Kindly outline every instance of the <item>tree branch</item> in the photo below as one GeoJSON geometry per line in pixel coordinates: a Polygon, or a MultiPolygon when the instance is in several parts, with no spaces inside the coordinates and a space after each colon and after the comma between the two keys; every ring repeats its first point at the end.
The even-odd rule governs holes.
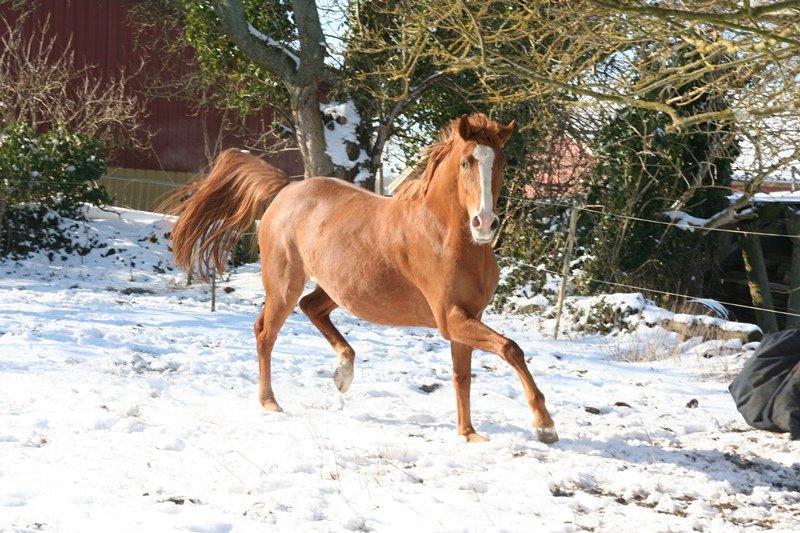
{"type": "Polygon", "coordinates": [[[379,128],[376,140],[371,151],[371,165],[374,172],[378,168],[385,144],[392,130],[393,124],[397,117],[407,105],[412,103],[429,87],[437,80],[446,74],[446,71],[438,71],[426,78],[413,88],[402,98],[394,105],[379,128]]]}
{"type": "Polygon", "coordinates": [[[297,72],[299,65],[286,53],[286,49],[276,41],[274,45],[261,39],[256,33],[251,31],[252,26],[247,21],[241,0],[215,0],[214,6],[226,33],[246,56],[288,84],[295,85],[297,81],[297,72]]]}
{"type": "Polygon", "coordinates": [[[621,10],[657,16],[666,16],[680,18],[687,20],[720,23],[722,24],[738,20],[755,18],[780,11],[800,8],[800,0],[789,0],[763,4],[755,7],[747,6],[735,11],[724,13],[717,13],[705,11],[692,11],[661,7],[654,5],[644,5],[640,6],[625,4],[615,0],[595,0],[596,4],[615,10],[621,10]]]}
{"type": "Polygon", "coordinates": [[[300,43],[300,55],[303,68],[298,73],[300,84],[309,85],[325,80],[327,71],[324,59],[327,51],[324,37],[315,0],[292,0],[292,8],[300,43]]]}
{"type": "Polygon", "coordinates": [[[609,9],[626,13],[633,13],[661,18],[676,18],[694,22],[706,22],[760,35],[766,38],[796,46],[800,45],[800,41],[782,36],[757,27],[740,24],[734,21],[745,19],[755,20],[760,16],[787,9],[800,9],[800,0],[792,0],[743,9],[727,13],[719,13],[683,10],[659,7],[654,5],[643,5],[639,6],[626,4],[613,0],[594,0],[595,4],[609,9]]]}
{"type": "Polygon", "coordinates": [[[692,216],[682,211],[667,211],[663,214],[672,221],[676,223],[679,228],[690,231],[697,229],[702,233],[740,221],[754,218],[755,214],[752,211],[747,213],[739,213],[739,210],[749,205],[752,200],[748,194],[743,194],[724,209],[717,213],[706,219],[701,219],[692,216]]]}

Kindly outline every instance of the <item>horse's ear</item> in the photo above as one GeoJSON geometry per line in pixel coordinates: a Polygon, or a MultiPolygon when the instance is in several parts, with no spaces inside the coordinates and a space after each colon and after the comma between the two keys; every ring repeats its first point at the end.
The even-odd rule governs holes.
{"type": "Polygon", "coordinates": [[[506,143],[513,133],[515,126],[515,120],[512,120],[509,124],[505,126],[500,128],[498,135],[502,145],[506,143]]]}
{"type": "Polygon", "coordinates": [[[457,130],[460,137],[465,140],[470,140],[472,137],[468,114],[463,114],[459,119],[458,126],[457,130]]]}

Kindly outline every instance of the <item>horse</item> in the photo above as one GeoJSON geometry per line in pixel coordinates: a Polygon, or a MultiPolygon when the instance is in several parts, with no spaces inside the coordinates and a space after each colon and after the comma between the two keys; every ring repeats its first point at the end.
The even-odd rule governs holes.
{"type": "Polygon", "coordinates": [[[471,364],[473,348],[497,354],[517,372],[533,415],[533,435],[539,442],[554,443],[558,438],[543,396],[527,367],[523,350],[513,341],[490,328],[480,320],[499,282],[499,271],[492,244],[500,222],[495,212],[506,162],[503,147],[514,131],[514,121],[504,127],[479,112],[452,120],[441,132],[439,141],[427,149],[427,165],[418,179],[404,184],[394,197],[381,196],[337,178],[315,177],[296,181],[256,156],[232,148],[218,155],[208,176],[192,184],[175,212],[179,216],[170,233],[175,264],[207,280],[212,271],[223,272],[231,249],[259,216],[257,237],[265,302],[254,326],[259,364],[259,400],[266,411],[281,411],[271,384],[271,355],[280,329],[297,304],[331,345],[339,360],[332,379],[340,392],[346,392],[354,379],[355,351],[331,321],[331,312],[339,307],[364,320],[388,326],[436,328],[450,342],[457,410],[457,432],[471,442],[488,440],[474,430],[470,413],[471,364]],[[308,279],[315,281],[315,290],[300,298],[308,279]]]}

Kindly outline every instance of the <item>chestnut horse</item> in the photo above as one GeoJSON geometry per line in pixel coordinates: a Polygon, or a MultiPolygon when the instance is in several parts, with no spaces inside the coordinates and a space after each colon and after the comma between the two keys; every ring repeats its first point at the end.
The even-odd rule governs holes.
{"type": "Polygon", "coordinates": [[[480,319],[498,284],[498,267],[491,245],[499,220],[494,211],[500,190],[505,161],[502,148],[513,132],[513,122],[504,127],[478,113],[456,119],[444,130],[440,141],[428,149],[428,164],[420,178],[405,185],[395,197],[382,197],[338,179],[318,177],[293,182],[282,172],[248,153],[230,149],[219,155],[208,177],[192,185],[190,197],[177,209],[179,217],[172,230],[172,245],[176,264],[186,270],[194,267],[206,280],[212,268],[223,272],[230,249],[259,215],[258,238],[262,280],[266,295],[264,307],[254,326],[259,362],[261,403],[266,410],[281,411],[271,387],[271,355],[278,333],[311,277],[318,286],[300,300],[299,306],[339,355],[333,379],[340,392],[346,392],[353,379],[355,352],[329,318],[338,306],[367,321],[392,326],[420,326],[437,328],[451,344],[459,433],[471,441],[485,440],[473,427],[470,414],[471,357],[474,348],[497,354],[516,370],[533,414],[534,436],[548,444],[557,440],[554,424],[546,408],[544,396],[534,382],[519,345],[485,325],[480,319]]]}

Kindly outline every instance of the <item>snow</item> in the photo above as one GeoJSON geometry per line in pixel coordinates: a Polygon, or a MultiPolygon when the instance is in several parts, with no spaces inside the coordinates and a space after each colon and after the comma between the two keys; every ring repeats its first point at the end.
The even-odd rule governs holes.
{"type": "Polygon", "coordinates": [[[704,306],[715,313],[719,317],[727,320],[729,317],[729,312],[727,308],[722,304],[715,299],[705,298],[695,298],[688,301],[688,303],[696,303],[704,306]]]}
{"type": "Polygon", "coordinates": [[[773,202],[788,203],[800,203],[800,191],[777,191],[775,192],[767,193],[761,192],[753,195],[753,201],[757,203],[769,203],[773,202]]]}
{"type": "Polygon", "coordinates": [[[298,56],[281,43],[264,34],[257,29],[250,23],[248,21],[248,29],[249,33],[261,41],[271,46],[279,49],[294,62],[297,69],[300,69],[300,60],[298,56]]]}
{"type": "Polygon", "coordinates": [[[690,231],[690,232],[699,227],[701,228],[708,224],[709,219],[700,218],[688,214],[682,211],[677,211],[673,210],[671,211],[666,211],[662,214],[675,223],[678,228],[690,231]]]}
{"type": "MultiPolygon", "coordinates": [[[[361,121],[356,105],[352,98],[344,102],[333,101],[320,104],[320,109],[324,116],[329,119],[325,129],[326,151],[334,165],[348,169],[352,169],[357,165],[368,160],[368,155],[364,149],[360,147],[358,157],[351,160],[346,150],[349,142],[358,145],[357,128],[361,121]]],[[[361,168],[353,181],[359,185],[371,176],[370,171],[361,168]]]]}
{"type": "MultiPolygon", "coordinates": [[[[800,203],[800,191],[775,191],[773,192],[761,192],[753,194],[751,200],[755,204],[778,203],[790,204],[800,203]]],[[[727,196],[729,200],[732,203],[741,198],[743,193],[739,192],[735,192],[727,196]]],[[[739,212],[740,215],[752,212],[751,208],[739,212]]]]}
{"type": "MultiPolygon", "coordinates": [[[[555,341],[539,333],[538,316],[491,314],[487,323],[519,342],[556,421],[561,441],[549,447],[531,439],[531,416],[515,373],[495,355],[476,351],[473,364],[472,410],[475,427],[492,440],[470,445],[456,434],[449,345],[433,330],[373,326],[337,310],[333,319],[357,351],[355,381],[345,396],[336,391],[331,378],[337,360],[327,343],[298,310],[289,317],[276,345],[273,361],[274,388],[285,413],[263,413],[256,399],[257,370],[252,325],[263,299],[257,265],[244,266],[220,283],[216,313],[210,313],[208,285],[185,286],[185,276],[171,271],[164,236],[170,224],[157,215],[121,210],[111,214],[93,210],[89,227],[107,247],[51,263],[44,254],[0,267],[0,530],[112,531],[363,531],[374,530],[525,531],[628,530],[633,523],[647,530],[712,531],[765,528],[800,529],[800,474],[796,445],[780,435],[748,429],[740,419],[719,375],[703,377],[694,370],[709,361],[703,358],[627,363],[610,356],[611,337],[585,336],[555,341]]],[[[609,296],[614,305],[647,309],[647,302],[634,295],[609,296]]],[[[726,361],[741,364],[741,354],[726,361]]]]}
{"type": "Polygon", "coordinates": [[[752,324],[730,321],[720,318],[710,316],[681,314],[675,314],[670,317],[673,322],[689,324],[695,324],[702,325],[706,327],[717,327],[724,331],[746,333],[761,332],[760,328],[756,325],[752,324]]]}

